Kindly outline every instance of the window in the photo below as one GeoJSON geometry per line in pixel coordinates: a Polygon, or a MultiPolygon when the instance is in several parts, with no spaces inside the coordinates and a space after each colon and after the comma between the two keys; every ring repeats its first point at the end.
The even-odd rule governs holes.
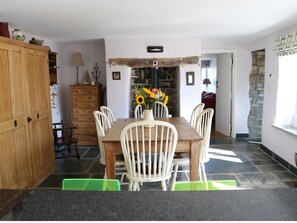
{"type": "MultiPolygon", "coordinates": [[[[292,55],[280,56],[279,59],[279,77],[278,82],[276,118],[275,123],[277,125],[287,126],[291,126],[294,117],[297,113],[297,53],[292,55]]],[[[297,129],[297,125],[294,124],[297,129]]]]}

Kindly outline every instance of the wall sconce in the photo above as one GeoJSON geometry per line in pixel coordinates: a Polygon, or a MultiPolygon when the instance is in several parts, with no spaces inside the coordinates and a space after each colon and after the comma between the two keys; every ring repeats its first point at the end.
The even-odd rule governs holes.
{"type": "Polygon", "coordinates": [[[147,48],[147,52],[150,53],[162,53],[163,51],[163,46],[148,46],[147,48]]]}
{"type": "Polygon", "coordinates": [[[78,76],[79,76],[78,72],[79,70],[79,66],[83,66],[84,64],[83,62],[81,53],[74,53],[73,56],[72,61],[72,65],[78,66],[77,67],[77,78],[76,85],[80,85],[79,81],[78,80],[78,76]]]}

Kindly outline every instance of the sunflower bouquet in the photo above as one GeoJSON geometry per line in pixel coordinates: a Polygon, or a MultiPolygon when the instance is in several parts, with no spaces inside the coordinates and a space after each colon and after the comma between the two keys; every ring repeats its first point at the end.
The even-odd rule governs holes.
{"type": "Polygon", "coordinates": [[[155,88],[151,89],[143,87],[144,88],[135,88],[134,90],[136,103],[140,105],[142,105],[143,109],[147,109],[148,110],[153,109],[153,107],[156,101],[160,101],[164,103],[165,104],[167,104],[168,100],[168,96],[163,92],[159,89],[155,88]]]}

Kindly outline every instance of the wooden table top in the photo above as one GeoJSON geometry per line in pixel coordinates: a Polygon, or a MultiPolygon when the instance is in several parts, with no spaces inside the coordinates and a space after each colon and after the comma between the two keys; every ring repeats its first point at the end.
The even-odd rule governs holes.
{"type": "MultiPolygon", "coordinates": [[[[202,140],[202,137],[198,135],[196,131],[190,125],[185,118],[181,117],[174,117],[172,118],[167,118],[159,119],[157,120],[167,121],[175,126],[177,130],[178,134],[178,141],[197,141],[202,140]]],[[[103,139],[103,142],[119,142],[120,140],[120,135],[123,128],[129,123],[142,120],[143,119],[129,118],[124,118],[120,119],[117,119],[113,126],[106,135],[103,139]]]]}

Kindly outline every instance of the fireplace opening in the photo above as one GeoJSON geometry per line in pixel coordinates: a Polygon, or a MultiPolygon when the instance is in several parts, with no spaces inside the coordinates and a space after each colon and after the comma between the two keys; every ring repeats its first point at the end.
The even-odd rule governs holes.
{"type": "Polygon", "coordinates": [[[169,100],[167,104],[168,109],[169,113],[173,117],[179,116],[178,102],[179,96],[177,82],[179,67],[164,67],[154,68],[146,67],[144,68],[133,68],[131,78],[131,94],[130,113],[130,117],[134,117],[134,110],[136,106],[135,99],[133,93],[133,88],[135,87],[158,88],[162,90],[165,94],[169,96],[169,100]]]}

